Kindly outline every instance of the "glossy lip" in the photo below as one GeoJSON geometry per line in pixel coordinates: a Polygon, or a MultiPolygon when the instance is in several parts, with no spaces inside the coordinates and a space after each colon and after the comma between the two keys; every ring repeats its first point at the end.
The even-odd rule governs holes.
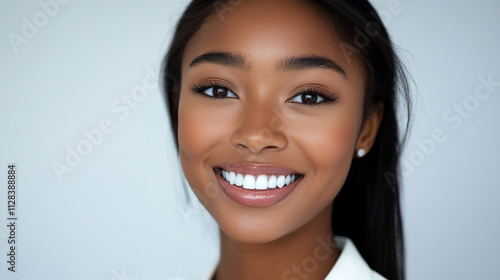
{"type": "Polygon", "coordinates": [[[301,182],[303,175],[291,169],[277,166],[261,165],[227,164],[224,164],[219,167],[213,168],[220,186],[224,193],[232,200],[242,205],[254,207],[264,207],[273,205],[285,199],[295,188],[301,182]],[[261,190],[253,190],[245,189],[242,187],[232,185],[223,178],[222,179],[221,168],[227,171],[249,175],[288,175],[299,174],[300,176],[291,184],[280,189],[280,188],[261,190]]]}

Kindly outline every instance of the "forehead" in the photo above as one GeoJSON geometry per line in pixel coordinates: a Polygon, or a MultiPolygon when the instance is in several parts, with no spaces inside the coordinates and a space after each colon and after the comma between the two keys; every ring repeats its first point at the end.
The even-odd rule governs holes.
{"type": "Polygon", "coordinates": [[[183,66],[187,65],[198,55],[212,51],[235,52],[243,54],[247,60],[256,65],[268,63],[284,57],[306,55],[315,55],[328,57],[340,64],[348,72],[357,66],[349,62],[342,47],[342,42],[337,35],[331,22],[318,9],[305,1],[293,0],[238,0],[216,6],[214,14],[208,19],[188,44],[184,53],[183,66]]]}

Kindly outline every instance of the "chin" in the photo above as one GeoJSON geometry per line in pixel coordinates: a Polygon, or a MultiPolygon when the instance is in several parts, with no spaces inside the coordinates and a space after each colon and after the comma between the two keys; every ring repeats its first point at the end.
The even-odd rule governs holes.
{"type": "Polygon", "coordinates": [[[219,227],[221,231],[221,235],[224,235],[232,240],[237,241],[243,243],[256,244],[260,244],[269,243],[277,240],[285,236],[289,233],[286,228],[279,225],[274,225],[258,219],[256,220],[249,220],[237,222],[231,221],[226,221],[218,220],[219,227]]]}
{"type": "Polygon", "coordinates": [[[237,242],[253,244],[262,244],[276,241],[294,232],[305,225],[316,216],[325,209],[315,209],[311,212],[297,210],[303,208],[298,205],[291,208],[295,210],[290,211],[289,205],[275,205],[275,207],[268,207],[262,208],[242,206],[235,203],[230,200],[220,200],[209,205],[207,209],[216,221],[220,229],[221,238],[229,238],[237,242]]]}

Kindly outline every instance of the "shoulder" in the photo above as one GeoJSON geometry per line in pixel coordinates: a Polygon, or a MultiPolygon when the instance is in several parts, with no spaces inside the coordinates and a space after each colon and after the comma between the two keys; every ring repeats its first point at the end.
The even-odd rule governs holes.
{"type": "Polygon", "coordinates": [[[354,244],[349,238],[338,236],[334,238],[341,252],[340,256],[330,272],[325,279],[326,280],[342,279],[343,280],[387,280],[385,278],[370,268],[366,261],[361,256],[354,244]]]}

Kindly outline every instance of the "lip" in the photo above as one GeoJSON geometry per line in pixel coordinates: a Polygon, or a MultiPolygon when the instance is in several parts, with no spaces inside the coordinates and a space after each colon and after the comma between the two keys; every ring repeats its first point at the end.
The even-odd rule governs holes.
{"type": "Polygon", "coordinates": [[[288,168],[268,165],[249,165],[233,163],[220,165],[220,167],[214,168],[214,171],[220,186],[224,193],[232,200],[242,205],[254,207],[264,207],[273,205],[285,199],[295,188],[299,184],[303,177],[303,175],[295,171],[288,168]],[[261,190],[251,190],[232,185],[223,178],[221,174],[221,168],[227,171],[230,171],[247,175],[287,175],[300,174],[299,178],[289,185],[280,188],[261,190]]]}

